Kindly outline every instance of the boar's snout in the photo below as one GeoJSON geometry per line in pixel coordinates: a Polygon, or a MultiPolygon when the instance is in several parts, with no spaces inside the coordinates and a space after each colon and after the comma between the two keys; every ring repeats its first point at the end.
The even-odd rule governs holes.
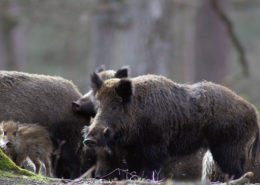
{"type": "Polygon", "coordinates": [[[72,104],[72,110],[75,112],[79,112],[81,108],[81,106],[79,100],[75,101],[73,101],[72,104]]]}
{"type": "Polygon", "coordinates": [[[91,102],[83,103],[85,104],[81,105],[81,111],[82,113],[91,117],[95,117],[95,116],[97,112],[96,108],[93,102],[89,101],[91,102]]]}
{"type": "Polygon", "coordinates": [[[96,106],[95,105],[92,101],[83,102],[79,100],[75,101],[73,101],[72,104],[72,108],[73,112],[81,114],[85,116],[91,117],[95,117],[97,110],[96,106]]]}
{"type": "Polygon", "coordinates": [[[83,144],[86,145],[86,146],[91,148],[96,146],[97,142],[93,137],[88,137],[84,139],[83,144]]]}
{"type": "Polygon", "coordinates": [[[9,148],[13,146],[13,145],[9,140],[6,144],[7,147],[9,148]]]}

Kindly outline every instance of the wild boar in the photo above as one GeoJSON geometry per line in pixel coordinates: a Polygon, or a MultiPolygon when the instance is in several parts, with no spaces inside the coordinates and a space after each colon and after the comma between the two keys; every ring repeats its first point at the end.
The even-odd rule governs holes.
{"type": "Polygon", "coordinates": [[[41,162],[43,162],[45,166],[46,170],[46,175],[51,177],[51,159],[50,161],[52,150],[52,143],[50,138],[49,133],[44,127],[37,124],[33,124],[25,123],[21,124],[17,122],[11,121],[5,121],[0,123],[0,140],[1,146],[0,146],[3,150],[17,165],[21,167],[26,158],[29,157],[35,165],[36,169],[36,173],[40,174],[41,162]]]}
{"type": "Polygon", "coordinates": [[[81,94],[73,83],[60,77],[56,77],[44,75],[31,74],[13,71],[0,71],[0,121],[7,120],[12,120],[27,123],[38,123],[43,126],[46,127],[50,134],[54,150],[56,150],[59,146],[59,141],[65,141],[65,143],[62,147],[59,157],[53,157],[59,160],[53,170],[55,177],[72,178],[77,178],[80,174],[80,161],[77,153],[79,146],[82,141],[81,134],[81,130],[83,126],[89,123],[89,120],[82,116],[72,111],[71,106],[72,102],[82,97],[81,94]],[[63,173],[63,170],[66,165],[68,172],[63,173]]]}
{"type": "Polygon", "coordinates": [[[145,178],[151,178],[154,171],[158,171],[172,157],[185,156],[193,153],[202,148],[210,149],[211,153],[223,172],[228,174],[237,178],[243,174],[246,155],[245,148],[252,147],[252,156],[256,155],[256,148],[258,141],[258,116],[255,107],[233,92],[226,87],[205,81],[191,85],[183,84],[178,84],[164,77],[155,75],[145,75],[134,78],[110,79],[104,81],[95,73],[92,74],[92,85],[97,99],[100,103],[97,114],[93,122],[90,126],[85,143],[91,146],[113,146],[123,153],[126,153],[126,160],[130,171],[135,171],[138,173],[144,173],[145,178]]]}

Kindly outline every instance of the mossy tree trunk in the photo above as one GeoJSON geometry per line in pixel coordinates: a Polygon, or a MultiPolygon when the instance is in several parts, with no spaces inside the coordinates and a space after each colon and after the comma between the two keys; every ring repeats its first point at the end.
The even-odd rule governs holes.
{"type": "Polygon", "coordinates": [[[14,173],[14,174],[30,176],[35,176],[35,174],[26,170],[22,169],[15,164],[12,160],[3,153],[1,149],[0,150],[0,177],[1,175],[1,171],[5,171],[14,173]]]}

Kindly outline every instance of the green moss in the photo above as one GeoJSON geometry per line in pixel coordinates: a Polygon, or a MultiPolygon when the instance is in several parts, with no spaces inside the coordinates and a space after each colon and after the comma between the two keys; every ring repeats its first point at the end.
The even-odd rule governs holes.
{"type": "Polygon", "coordinates": [[[31,176],[23,175],[15,173],[12,171],[8,171],[0,170],[0,178],[21,178],[25,179],[38,181],[43,182],[49,182],[50,180],[49,178],[34,174],[31,176]]]}
{"type": "Polygon", "coordinates": [[[19,167],[3,153],[1,149],[0,151],[0,170],[5,171],[9,171],[22,175],[32,176],[37,175],[33,173],[26,170],[22,169],[19,167]]]}
{"type": "Polygon", "coordinates": [[[0,177],[18,177],[23,178],[40,181],[47,182],[49,181],[49,178],[41,176],[27,170],[23,169],[19,167],[3,153],[1,149],[0,150],[0,177]]]}

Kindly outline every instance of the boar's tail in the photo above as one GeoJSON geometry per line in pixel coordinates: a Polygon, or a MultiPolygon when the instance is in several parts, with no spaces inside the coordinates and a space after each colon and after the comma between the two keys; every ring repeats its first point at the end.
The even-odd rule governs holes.
{"type": "Polygon", "coordinates": [[[259,135],[259,122],[257,125],[256,132],[256,136],[254,142],[252,146],[252,162],[253,164],[252,165],[254,166],[256,162],[256,158],[258,149],[259,135]]]}

